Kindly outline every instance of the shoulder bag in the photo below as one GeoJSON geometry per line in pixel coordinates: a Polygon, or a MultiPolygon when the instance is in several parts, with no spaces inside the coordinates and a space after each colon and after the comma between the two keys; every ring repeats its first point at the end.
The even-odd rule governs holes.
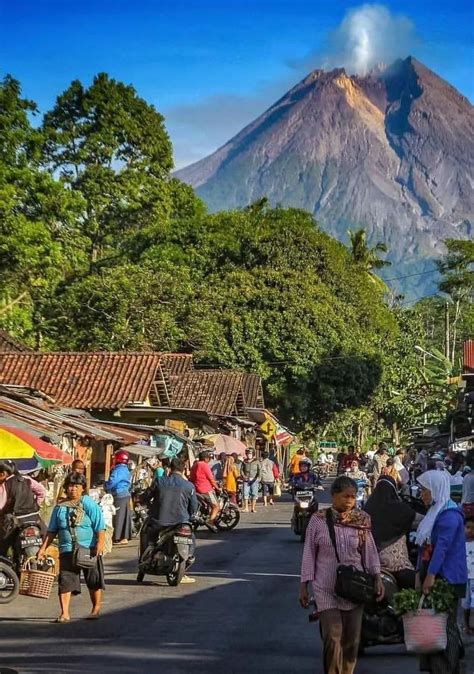
{"type": "Polygon", "coordinates": [[[374,577],[366,571],[362,549],[361,556],[363,571],[358,570],[355,566],[341,564],[337,548],[334,522],[330,507],[326,512],[326,520],[331,541],[334,548],[338,565],[336,578],[335,593],[340,597],[356,604],[370,604],[374,602],[376,598],[375,583],[374,577]]]}
{"type": "Polygon", "coordinates": [[[71,509],[73,511],[68,513],[68,519],[69,529],[73,545],[73,562],[74,566],[84,569],[91,569],[95,567],[97,563],[97,557],[92,555],[89,547],[82,546],[77,541],[76,530],[76,518],[75,509],[71,509]]]}

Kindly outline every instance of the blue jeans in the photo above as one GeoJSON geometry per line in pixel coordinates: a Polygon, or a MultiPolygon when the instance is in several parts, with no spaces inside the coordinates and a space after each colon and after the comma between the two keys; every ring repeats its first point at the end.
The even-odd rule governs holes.
{"type": "Polygon", "coordinates": [[[259,483],[258,480],[255,480],[251,482],[243,482],[243,491],[244,499],[247,500],[250,498],[252,500],[257,500],[258,496],[259,483]]]}

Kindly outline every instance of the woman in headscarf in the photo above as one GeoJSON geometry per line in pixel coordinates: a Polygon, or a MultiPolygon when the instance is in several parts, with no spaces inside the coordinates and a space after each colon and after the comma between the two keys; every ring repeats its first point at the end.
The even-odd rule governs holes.
{"type": "Polygon", "coordinates": [[[382,476],[377,482],[375,489],[363,508],[371,517],[373,538],[378,549],[382,568],[393,574],[401,588],[412,588],[415,584],[415,570],[409,559],[407,545],[407,536],[411,529],[417,513],[407,504],[402,501],[398,494],[395,480],[388,476],[382,476]]]}
{"type": "MultiPolygon", "coordinates": [[[[431,591],[437,578],[443,579],[451,585],[457,598],[461,598],[465,595],[467,579],[466,550],[463,514],[455,502],[450,499],[450,477],[446,471],[429,470],[417,478],[422,489],[421,498],[429,510],[418,528],[416,541],[420,548],[417,566],[416,584],[427,596],[431,591]]],[[[433,674],[458,674],[463,650],[462,642],[456,620],[458,599],[456,599],[448,616],[447,631],[447,647],[444,652],[421,657],[421,671],[427,671],[433,674]]]]}

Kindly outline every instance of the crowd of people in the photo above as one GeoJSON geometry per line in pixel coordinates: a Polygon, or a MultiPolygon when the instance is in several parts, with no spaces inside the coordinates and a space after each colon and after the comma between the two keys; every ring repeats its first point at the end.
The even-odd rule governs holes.
{"type": "Polygon", "coordinates": [[[377,600],[382,600],[384,591],[380,570],[388,571],[395,579],[399,589],[413,588],[428,596],[438,579],[442,579],[451,587],[454,599],[447,616],[447,650],[421,657],[420,669],[435,674],[458,674],[464,649],[457,619],[457,611],[460,598],[465,612],[465,632],[473,633],[470,622],[474,596],[474,472],[470,471],[474,456],[429,454],[425,451],[407,454],[399,450],[392,456],[383,443],[361,458],[352,446],[338,457],[339,475],[332,484],[330,516],[334,523],[335,541],[331,541],[331,533],[327,512],[323,510],[312,516],[307,530],[301,570],[300,604],[307,608],[312,594],[316,608],[314,615],[321,621],[325,674],[353,674],[356,665],[364,606],[337,595],[336,589],[337,569],[339,563],[369,572],[373,578],[377,600]],[[352,476],[357,474],[362,465],[370,477],[371,493],[362,510],[356,507],[357,483],[352,476]],[[415,510],[413,492],[417,492],[424,507],[424,516],[415,510]],[[452,499],[453,489],[461,483],[462,504],[452,499]]]}

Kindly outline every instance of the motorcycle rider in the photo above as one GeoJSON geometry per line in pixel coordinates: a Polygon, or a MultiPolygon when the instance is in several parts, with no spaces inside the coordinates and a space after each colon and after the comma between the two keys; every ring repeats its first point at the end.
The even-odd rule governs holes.
{"type": "Polygon", "coordinates": [[[314,486],[318,486],[319,482],[319,478],[311,471],[311,460],[305,458],[299,462],[299,472],[297,473],[291,478],[290,483],[294,488],[310,488],[314,486]]]}
{"type": "Polygon", "coordinates": [[[5,491],[4,503],[0,508],[0,555],[5,556],[8,550],[14,543],[18,530],[18,522],[31,522],[41,527],[38,504],[29,480],[17,473],[15,463],[4,459],[0,464],[0,485],[5,491]]]}
{"type": "Polygon", "coordinates": [[[199,453],[199,460],[194,463],[191,469],[190,480],[194,485],[197,493],[201,495],[211,506],[211,512],[207,524],[210,529],[216,532],[215,523],[220,511],[219,503],[215,491],[219,491],[219,487],[210,468],[211,452],[204,450],[199,453]]]}
{"type": "MultiPolygon", "coordinates": [[[[164,476],[150,488],[149,497],[151,501],[149,512],[149,526],[143,527],[140,537],[140,549],[142,554],[149,544],[156,542],[161,529],[190,523],[198,508],[198,503],[194,484],[184,478],[185,460],[176,457],[171,460],[171,472],[169,476],[164,476]]],[[[193,583],[195,579],[185,576],[181,582],[193,583]]]]}

